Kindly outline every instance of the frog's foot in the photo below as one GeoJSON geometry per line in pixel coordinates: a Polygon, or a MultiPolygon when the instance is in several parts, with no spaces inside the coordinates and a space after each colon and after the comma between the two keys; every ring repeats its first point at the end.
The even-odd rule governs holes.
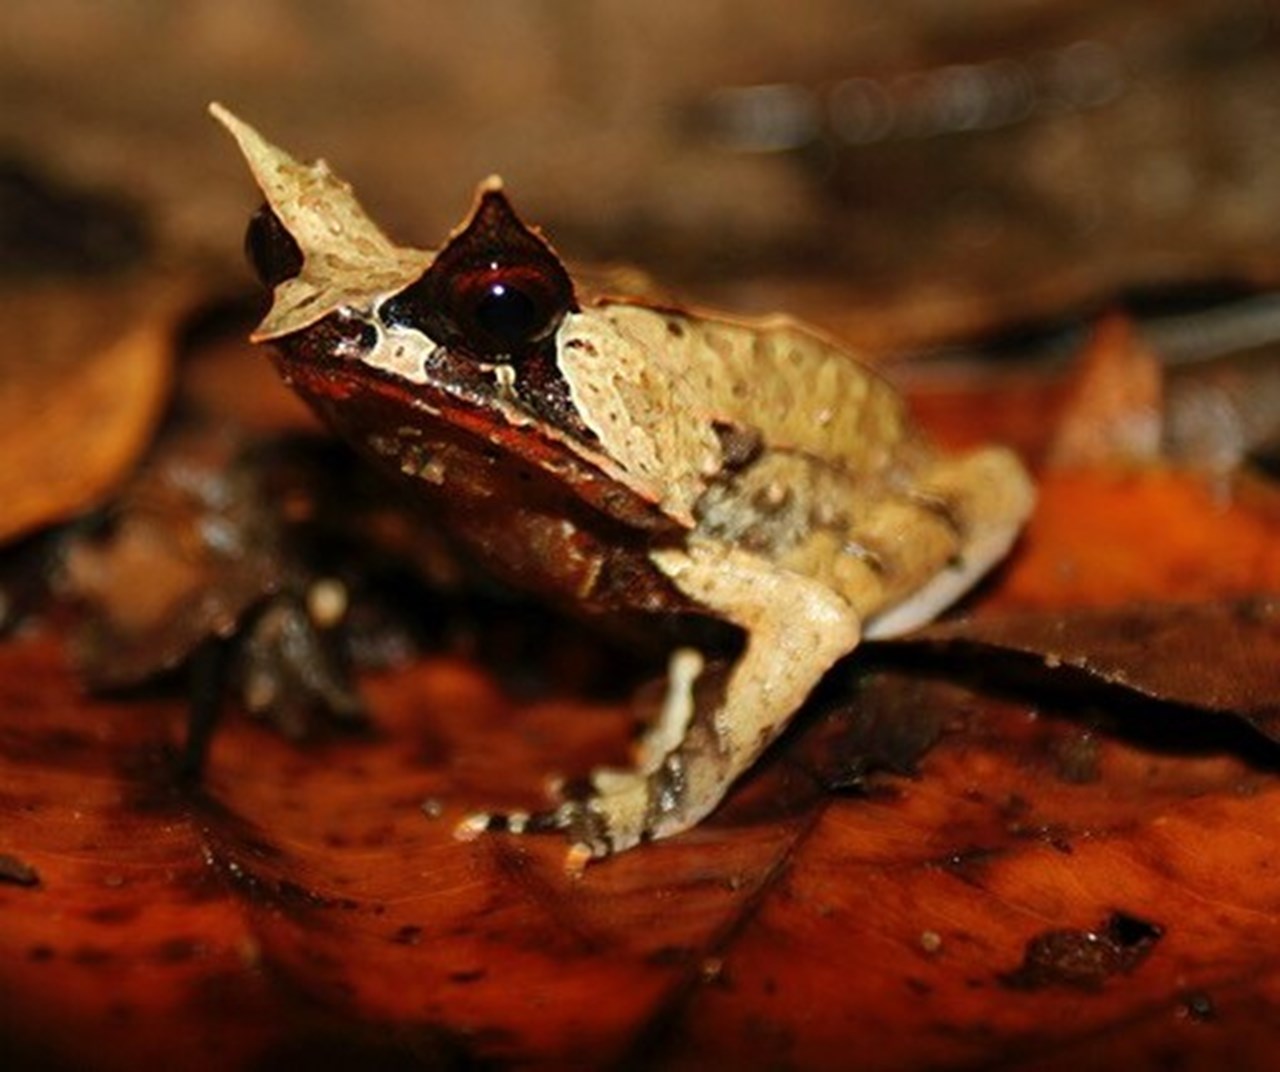
{"type": "Polygon", "coordinates": [[[566,800],[553,809],[533,812],[473,813],[462,820],[455,829],[455,838],[465,841],[473,840],[486,833],[501,832],[517,834],[553,832],[564,832],[570,844],[565,860],[565,871],[580,876],[589,861],[604,857],[617,850],[610,832],[611,824],[608,812],[612,810],[633,817],[642,805],[643,780],[637,776],[637,784],[621,790],[613,801],[606,803],[606,797],[593,795],[582,799],[566,800]]]}
{"type": "Polygon", "coordinates": [[[588,862],[688,829],[714,807],[727,784],[721,757],[697,765],[696,781],[708,783],[703,792],[693,791],[688,776],[692,742],[709,740],[709,732],[689,734],[678,748],[655,762],[652,770],[621,770],[601,767],[591,774],[589,791],[580,798],[567,799],[545,811],[471,814],[454,831],[461,840],[470,840],[485,832],[531,833],[562,832],[571,844],[565,862],[567,872],[580,873],[588,862]]]}
{"type": "MultiPolygon", "coordinates": [[[[699,702],[694,690],[705,664],[701,653],[687,647],[672,653],[666,693],[657,718],[636,745],[636,769],[598,768],[589,775],[585,796],[564,796],[554,809],[532,812],[478,813],[465,818],[456,831],[458,838],[469,840],[484,832],[535,833],[552,831],[565,833],[571,845],[565,867],[579,873],[588,861],[628,849],[644,841],[688,828],[702,816],[687,815],[683,751],[688,754],[693,741],[710,741],[709,732],[690,733],[699,702]]],[[[551,792],[561,798],[566,783],[554,782],[551,792]]]]}
{"type": "Polygon", "coordinates": [[[721,687],[694,689],[702,665],[699,656],[678,653],[673,661],[671,686],[659,720],[641,744],[641,765],[633,771],[600,770],[593,774],[589,793],[543,813],[479,814],[463,822],[457,833],[466,839],[494,829],[520,833],[550,830],[565,832],[571,844],[567,866],[579,872],[586,862],[688,830],[716,807],[734,781],[778,735],[832,663],[857,644],[860,623],[848,603],[826,587],[736,549],[692,543],[686,551],[654,552],[654,561],[676,585],[714,613],[740,626],[747,635],[747,645],[721,687]]]}

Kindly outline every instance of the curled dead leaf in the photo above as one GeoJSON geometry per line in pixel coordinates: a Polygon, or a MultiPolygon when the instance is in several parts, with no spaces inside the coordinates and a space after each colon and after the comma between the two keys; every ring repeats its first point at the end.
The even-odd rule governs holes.
{"type": "Polygon", "coordinates": [[[1152,604],[988,616],[932,625],[918,632],[911,641],[967,652],[979,660],[996,653],[1014,653],[1040,660],[1051,672],[1062,668],[1083,673],[1103,684],[1120,687],[1162,702],[1243,718],[1273,738],[1280,733],[1280,597],[1256,597],[1244,600],[1193,604],[1152,604]]]}

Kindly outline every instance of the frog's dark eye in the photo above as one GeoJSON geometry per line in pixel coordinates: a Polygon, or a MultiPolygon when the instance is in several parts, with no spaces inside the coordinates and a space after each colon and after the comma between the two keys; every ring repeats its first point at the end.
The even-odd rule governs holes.
{"type": "Polygon", "coordinates": [[[264,203],[251,218],[245,234],[245,253],[259,278],[267,287],[273,287],[300,274],[303,262],[303,253],[297,242],[268,205],[264,203]]]}
{"type": "Polygon", "coordinates": [[[516,361],[554,333],[566,314],[576,309],[572,282],[550,247],[518,219],[499,189],[486,189],[466,226],[442,249],[422,278],[381,305],[381,315],[387,323],[416,327],[452,350],[476,358],[502,357],[516,361]]]}
{"type": "Polygon", "coordinates": [[[499,263],[493,263],[481,269],[462,273],[450,280],[447,311],[452,327],[475,348],[486,353],[518,353],[530,345],[541,341],[554,332],[567,309],[565,298],[555,279],[548,279],[529,266],[505,266],[499,263]]]}

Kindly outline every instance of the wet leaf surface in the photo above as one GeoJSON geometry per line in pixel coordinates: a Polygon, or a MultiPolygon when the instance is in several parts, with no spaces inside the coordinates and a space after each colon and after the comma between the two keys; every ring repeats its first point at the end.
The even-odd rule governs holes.
{"type": "MultiPolygon", "coordinates": [[[[5,1035],[21,1054],[120,1068],[182,1052],[188,1068],[246,1066],[300,1053],[333,1068],[373,1060],[449,1068],[480,1061],[695,1067],[726,1059],[748,1066],[844,1067],[849,1039],[876,1039],[864,1063],[884,1068],[1080,1060],[1127,1051],[1143,1062],[1173,1051],[1193,1067],[1234,1051],[1244,1062],[1280,1040],[1268,1023],[1280,882],[1272,868],[1277,758],[1261,740],[1212,730],[1174,747],[1127,721],[1128,705],[1104,690],[1083,707],[1046,669],[1034,694],[1008,694],[977,652],[950,682],[935,662],[857,657],[842,665],[808,714],[714,819],[694,832],[567,878],[558,841],[491,838],[464,846],[451,837],[452,824],[476,801],[525,806],[541,798],[543,774],[621,758],[634,721],[624,708],[571,689],[515,701],[481,664],[442,654],[365,680],[375,734],[296,745],[239,716],[216,737],[203,790],[175,784],[170,765],[185,713],[180,696],[110,703],[81,696],[55,635],[38,635],[0,647],[0,849],[39,875],[39,886],[0,885],[5,1035]]],[[[998,609],[1016,565],[973,620],[937,628],[930,642],[1055,654],[1108,681],[1202,708],[1245,706],[1250,691],[1216,692],[1205,659],[1164,681],[1156,673],[1166,646],[1176,664],[1199,636],[1275,642],[1270,603],[1015,615],[998,609]]],[[[1195,502],[1196,481],[1168,475],[1160,486],[1195,502]]],[[[1262,519],[1237,505],[1233,523],[1262,519]]],[[[1275,670],[1267,660],[1238,676],[1275,670]]]]}

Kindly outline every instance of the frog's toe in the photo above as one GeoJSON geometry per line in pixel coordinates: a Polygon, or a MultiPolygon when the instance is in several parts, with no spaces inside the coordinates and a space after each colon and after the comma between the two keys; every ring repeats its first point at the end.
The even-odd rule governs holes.
{"type": "Polygon", "coordinates": [[[489,831],[519,834],[562,832],[571,843],[565,869],[575,873],[581,872],[586,863],[635,846],[649,835],[651,779],[637,772],[601,768],[591,775],[592,790],[584,797],[565,800],[554,808],[542,811],[482,812],[472,814],[461,821],[455,829],[455,838],[470,841],[489,831]]]}
{"type": "Polygon", "coordinates": [[[568,805],[562,805],[554,810],[532,812],[520,810],[507,812],[475,812],[464,817],[453,830],[456,840],[469,841],[477,839],[480,835],[491,832],[516,834],[537,833],[566,829],[561,813],[568,805]]]}
{"type": "Polygon", "coordinates": [[[594,806],[594,798],[565,800],[555,808],[541,811],[482,812],[472,813],[459,822],[454,831],[455,838],[462,841],[472,841],[486,833],[532,834],[563,832],[576,847],[586,851],[591,858],[606,856],[614,849],[602,816],[598,814],[594,806]]]}

